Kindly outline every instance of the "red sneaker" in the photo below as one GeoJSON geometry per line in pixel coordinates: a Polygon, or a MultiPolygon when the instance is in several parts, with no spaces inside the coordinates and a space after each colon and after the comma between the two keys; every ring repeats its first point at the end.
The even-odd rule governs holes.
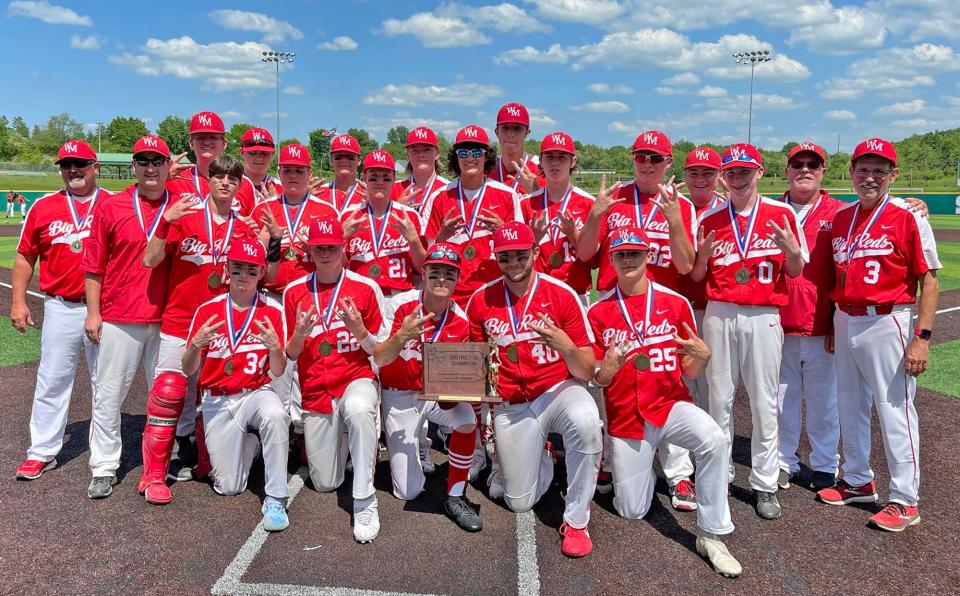
{"type": "Polygon", "coordinates": [[[164,505],[170,503],[172,500],[172,494],[165,482],[159,482],[147,485],[143,493],[147,502],[156,505],[164,505]]]}
{"type": "Polygon", "coordinates": [[[586,528],[580,529],[571,527],[565,521],[559,529],[559,533],[563,538],[561,551],[565,555],[572,558],[583,557],[589,555],[592,551],[592,541],[586,528]]]}
{"type": "Polygon", "coordinates": [[[875,483],[872,481],[864,485],[856,487],[851,486],[845,480],[840,480],[832,487],[818,491],[817,496],[821,502],[833,505],[844,505],[852,503],[875,503],[878,499],[875,489],[875,483]]]}
{"type": "Polygon", "coordinates": [[[694,483],[689,480],[681,480],[676,486],[670,487],[671,504],[675,510],[684,512],[695,511],[697,510],[695,487],[694,483]]]}
{"type": "Polygon", "coordinates": [[[909,506],[894,502],[890,502],[879,512],[869,518],[869,524],[879,529],[892,532],[901,532],[910,526],[918,524],[921,520],[917,506],[909,506]]]}
{"type": "Polygon", "coordinates": [[[21,480],[33,480],[40,477],[42,473],[57,466],[57,461],[54,459],[47,462],[31,459],[26,459],[16,471],[16,479],[21,480]]]}

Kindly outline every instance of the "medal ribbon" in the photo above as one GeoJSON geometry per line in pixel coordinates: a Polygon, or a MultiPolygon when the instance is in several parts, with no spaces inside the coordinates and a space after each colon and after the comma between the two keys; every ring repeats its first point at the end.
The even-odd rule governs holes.
{"type": "MultiPolygon", "coordinates": [[[[503,160],[501,156],[498,160],[498,177],[500,182],[506,184],[506,179],[503,166],[503,160]]],[[[520,181],[519,171],[514,174],[514,179],[511,185],[514,191],[516,191],[519,185],[520,181]]],[[[522,158],[521,165],[525,164],[528,160],[528,156],[525,152],[522,158]]]]}
{"type": "Polygon", "coordinates": [[[329,189],[331,194],[330,198],[332,204],[337,212],[338,217],[342,217],[347,208],[350,204],[353,197],[356,192],[359,185],[355,183],[348,189],[342,206],[338,208],[336,201],[336,191],[335,182],[331,182],[329,185],[329,189]]]}
{"type": "Polygon", "coordinates": [[[235,330],[232,313],[233,310],[231,300],[229,296],[225,298],[226,311],[227,337],[231,355],[236,354],[236,349],[240,344],[252,323],[258,299],[258,295],[254,293],[253,301],[246,315],[243,323],[240,329],[235,330]]]}
{"type": "Polygon", "coordinates": [[[522,321],[526,314],[529,307],[532,302],[539,284],[540,277],[538,272],[534,278],[533,284],[527,294],[527,300],[519,319],[515,315],[513,303],[510,292],[504,282],[504,291],[512,334],[515,340],[518,340],[518,329],[522,321]]]}
{"type": "Polygon", "coordinates": [[[389,221],[392,209],[392,200],[389,200],[379,231],[377,227],[377,219],[374,214],[372,207],[368,200],[366,208],[372,234],[373,244],[374,260],[378,259],[380,255],[380,248],[386,235],[387,226],[389,221]]]}
{"type": "Polygon", "coordinates": [[[860,241],[866,233],[870,230],[889,201],[889,193],[880,205],[874,211],[856,241],[851,243],[851,239],[860,208],[860,201],[857,202],[848,230],[846,237],[847,249],[847,264],[848,266],[860,243],[860,241]]]}
{"type": "Polygon", "coordinates": [[[741,258],[741,263],[745,262],[748,250],[749,242],[752,237],[753,230],[756,222],[756,217],[761,199],[758,197],[749,214],[747,228],[744,236],[741,236],[736,217],[733,201],[728,201],[728,210],[732,229],[735,239],[738,252],[741,258]]]}
{"type": "Polygon", "coordinates": [[[66,189],[65,192],[67,199],[67,203],[74,226],[75,234],[78,234],[87,227],[86,222],[87,217],[92,211],[99,196],[100,188],[96,187],[92,197],[89,202],[89,204],[82,221],[74,204],[76,200],[71,193],[66,189]]]}
{"type": "Polygon", "coordinates": [[[653,307],[655,290],[653,284],[648,281],[648,286],[645,305],[644,319],[642,328],[638,330],[633,322],[619,286],[616,286],[615,290],[617,298],[618,305],[622,315],[628,326],[635,336],[639,341],[640,347],[642,350],[645,340],[645,332],[650,320],[653,307]]]}
{"type": "MultiPolygon", "coordinates": [[[[814,204],[799,220],[800,228],[802,230],[808,217],[816,210],[820,203],[822,199],[822,195],[818,195],[817,201],[814,204]]],[[[789,194],[787,192],[786,201],[789,205],[794,206],[794,205],[790,199],[789,194]]]]}
{"type": "Polygon", "coordinates": [[[211,199],[206,199],[204,206],[204,218],[205,226],[210,245],[210,252],[214,269],[215,271],[221,257],[227,252],[227,248],[232,236],[236,218],[232,209],[227,217],[229,223],[223,243],[219,251],[216,247],[215,240],[215,231],[213,225],[213,218],[210,206],[211,199]]]}
{"type": "Polygon", "coordinates": [[[634,182],[633,188],[634,198],[634,205],[636,220],[640,228],[645,231],[650,223],[654,220],[659,208],[656,204],[654,204],[645,222],[642,213],[641,199],[639,190],[635,180],[634,182]]]}
{"type": "MultiPolygon", "coordinates": [[[[436,179],[437,175],[435,171],[434,173],[425,185],[418,201],[412,207],[419,209],[425,202],[428,198],[429,194],[436,179]]],[[[416,190],[415,182],[413,176],[410,176],[408,180],[413,189],[416,190]]]]}
{"type": "Polygon", "coordinates": [[[133,194],[133,204],[134,210],[141,227],[145,234],[148,242],[152,237],[159,223],[160,219],[163,215],[169,199],[169,193],[165,188],[164,193],[164,197],[159,209],[152,223],[149,228],[146,228],[139,200],[139,190],[137,187],[133,194]]]}
{"type": "Polygon", "coordinates": [[[720,205],[725,201],[724,197],[720,195],[715,192],[713,197],[710,202],[709,209],[712,209],[720,205]]]}
{"type": "Polygon", "coordinates": [[[299,230],[300,224],[305,211],[305,208],[308,202],[309,195],[306,195],[297,209],[296,214],[291,222],[286,199],[284,193],[281,197],[281,203],[283,215],[289,232],[291,245],[294,244],[297,239],[297,230],[299,230]]]}
{"type": "Polygon", "coordinates": [[[196,196],[201,199],[206,198],[202,190],[200,183],[200,178],[198,168],[194,167],[192,176],[195,189],[196,189],[196,196]]]}
{"type": "MultiPolygon", "coordinates": [[[[447,320],[448,315],[450,308],[449,303],[443,312],[439,322],[430,339],[429,343],[435,343],[440,336],[447,320]]],[[[423,305],[423,298],[424,294],[421,289],[419,303],[423,305]]],[[[421,333],[420,340],[421,344],[425,343],[424,333],[421,333]]]]}
{"type": "Polygon", "coordinates": [[[467,200],[460,181],[458,181],[457,189],[458,193],[458,206],[462,219],[464,220],[466,232],[469,240],[473,240],[473,234],[476,223],[476,219],[481,207],[486,188],[486,182],[483,183],[478,194],[474,200],[474,204],[470,218],[468,221],[465,209],[465,205],[467,200]]]}
{"type": "MultiPolygon", "coordinates": [[[[560,229],[558,221],[560,214],[564,213],[572,195],[572,185],[570,185],[567,190],[561,201],[557,216],[550,220],[550,235],[551,241],[555,246],[560,234],[560,229]]],[[[549,217],[549,200],[547,196],[547,188],[543,189],[543,207],[545,216],[549,217]]]]}
{"type": "Polygon", "coordinates": [[[342,269],[332,292],[330,300],[325,309],[321,311],[318,292],[316,273],[312,274],[310,283],[312,298],[318,313],[323,312],[322,323],[324,332],[329,331],[332,318],[345,276],[342,269]]]}

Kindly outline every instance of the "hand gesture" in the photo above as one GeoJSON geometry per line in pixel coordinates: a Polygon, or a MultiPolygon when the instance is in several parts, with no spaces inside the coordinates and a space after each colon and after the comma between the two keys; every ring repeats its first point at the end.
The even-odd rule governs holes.
{"type": "Polygon", "coordinates": [[[212,342],[220,338],[224,337],[224,334],[218,331],[226,322],[222,320],[215,323],[217,316],[213,315],[207,319],[194,336],[191,342],[195,348],[201,350],[212,342]]]}
{"type": "Polygon", "coordinates": [[[515,170],[515,177],[520,180],[520,185],[527,193],[531,193],[538,189],[538,181],[536,175],[531,171],[526,163],[521,163],[514,161],[512,164],[515,170]]]}
{"type": "Polygon", "coordinates": [[[178,200],[168,206],[163,215],[163,217],[167,223],[172,223],[178,221],[193,211],[196,205],[201,202],[201,199],[195,195],[192,194],[188,196],[179,198],[178,200]]]}
{"type": "Polygon", "coordinates": [[[679,347],[677,352],[684,355],[689,358],[700,360],[706,362],[711,356],[711,352],[709,348],[701,338],[697,336],[686,322],[682,322],[682,326],[687,335],[687,339],[683,339],[678,332],[674,334],[673,338],[679,347]]]}
{"type": "Polygon", "coordinates": [[[12,306],[10,319],[12,324],[15,329],[24,334],[27,326],[34,326],[34,322],[29,307],[24,303],[20,304],[15,304],[12,306]]]}
{"type": "Polygon", "coordinates": [[[294,332],[293,335],[302,340],[308,338],[318,319],[318,315],[312,303],[305,312],[299,302],[297,306],[294,332]]]}
{"type": "Polygon", "coordinates": [[[781,227],[771,220],[767,224],[773,231],[767,236],[771,238],[784,254],[789,255],[800,254],[800,248],[797,240],[793,232],[786,215],[782,215],[782,221],[783,227],[781,227]]]}
{"type": "Polygon", "coordinates": [[[344,237],[347,238],[355,234],[368,226],[366,219],[366,209],[354,209],[344,221],[343,224],[344,237]]]}
{"type": "Polygon", "coordinates": [[[397,334],[403,344],[412,339],[418,338],[423,334],[432,332],[435,327],[431,326],[425,328],[425,324],[434,318],[434,313],[429,313],[423,315],[422,308],[422,304],[418,304],[416,309],[410,314],[405,317],[402,322],[397,334]]]}
{"type": "Polygon", "coordinates": [[[274,199],[278,195],[275,182],[269,177],[263,185],[262,201],[274,199]]]}
{"type": "Polygon", "coordinates": [[[364,181],[359,178],[355,178],[355,184],[365,191],[367,189],[367,185],[364,181]]]}
{"type": "Polygon", "coordinates": [[[624,341],[613,344],[605,351],[601,366],[602,368],[610,372],[610,374],[616,374],[625,365],[628,360],[626,356],[632,349],[633,341],[624,341]]]}
{"type": "Polygon", "coordinates": [[[456,210],[451,209],[446,215],[436,235],[436,242],[442,242],[447,240],[461,231],[464,225],[456,210]]]}
{"type": "Polygon", "coordinates": [[[389,226],[394,229],[398,230],[408,243],[419,242],[419,232],[414,223],[406,214],[391,212],[389,226]]]}
{"type": "Polygon", "coordinates": [[[249,227],[259,239],[262,232],[261,225],[249,215],[245,216],[239,216],[238,214],[238,219],[243,223],[249,227]]]}
{"type": "Polygon", "coordinates": [[[530,221],[530,226],[535,238],[535,244],[539,244],[540,240],[548,233],[548,215],[547,211],[543,211],[539,216],[535,215],[530,221]]]}
{"type": "Polygon", "coordinates": [[[671,176],[666,184],[658,184],[659,192],[659,197],[654,202],[660,209],[668,223],[671,227],[676,226],[682,226],[682,221],[681,206],[678,187],[675,183],[675,177],[671,176]]]}
{"type": "Polygon", "coordinates": [[[352,297],[348,296],[341,299],[339,303],[340,310],[336,313],[338,317],[355,337],[359,339],[366,331],[362,317],[352,297]]]}
{"type": "Polygon", "coordinates": [[[536,343],[542,343],[556,351],[562,354],[577,348],[564,330],[555,325],[552,320],[543,313],[538,314],[539,321],[535,321],[530,327],[542,338],[536,343]]]}
{"type": "Polygon", "coordinates": [[[264,345],[269,350],[279,349],[281,347],[280,340],[269,318],[265,316],[261,321],[255,320],[254,321],[260,331],[258,334],[252,334],[252,337],[264,345]]]}
{"type": "Polygon", "coordinates": [[[579,234],[579,229],[576,221],[569,211],[564,211],[559,214],[559,227],[561,231],[570,241],[571,245],[575,245],[579,234]]]}
{"type": "Polygon", "coordinates": [[[716,192],[725,200],[729,200],[730,190],[727,184],[721,175],[718,179],[718,188],[716,192]]]}
{"type": "Polygon", "coordinates": [[[263,244],[266,245],[270,239],[283,238],[285,234],[289,234],[286,228],[279,225],[276,220],[272,212],[269,208],[264,208],[262,212],[263,213],[261,221],[260,237],[263,244]]]}
{"type": "Polygon", "coordinates": [[[414,194],[415,189],[413,183],[410,183],[395,200],[399,203],[408,206],[417,207],[411,204],[414,194]]]}
{"type": "Polygon", "coordinates": [[[477,215],[477,219],[483,227],[491,231],[495,231],[504,224],[503,220],[495,213],[489,209],[483,207],[480,214],[477,215]]]}
{"type": "Polygon", "coordinates": [[[606,189],[606,174],[601,175],[601,183],[600,190],[597,196],[596,200],[591,208],[591,213],[597,216],[601,216],[605,214],[616,204],[624,202],[626,199],[623,198],[617,199],[616,196],[623,183],[618,182],[613,186],[606,189]]]}
{"type": "Polygon", "coordinates": [[[187,156],[188,152],[184,152],[171,158],[171,165],[169,170],[168,179],[172,179],[180,176],[180,173],[194,166],[188,162],[181,162],[181,160],[187,156]]]}
{"type": "Polygon", "coordinates": [[[697,253],[698,255],[702,254],[707,255],[708,259],[713,254],[714,244],[716,237],[716,230],[711,230],[708,234],[704,235],[704,231],[703,227],[698,227],[698,238],[697,253]]]}
{"type": "MultiPolygon", "coordinates": [[[[309,193],[313,195],[317,195],[322,188],[326,183],[325,179],[315,176],[311,176],[309,181],[308,186],[309,193]]],[[[334,200],[331,196],[331,202],[334,200]]]]}

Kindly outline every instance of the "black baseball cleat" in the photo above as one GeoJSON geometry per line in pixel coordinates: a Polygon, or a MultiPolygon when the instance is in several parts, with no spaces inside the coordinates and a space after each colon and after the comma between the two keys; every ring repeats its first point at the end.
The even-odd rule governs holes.
{"type": "Polygon", "coordinates": [[[480,516],[470,505],[464,497],[454,496],[449,496],[444,505],[444,510],[446,515],[452,520],[462,529],[468,532],[478,532],[482,530],[482,520],[480,516]]]}

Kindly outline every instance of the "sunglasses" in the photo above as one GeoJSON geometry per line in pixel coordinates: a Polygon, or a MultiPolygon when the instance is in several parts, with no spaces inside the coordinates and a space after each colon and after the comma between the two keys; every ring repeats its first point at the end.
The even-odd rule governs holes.
{"type": "Polygon", "coordinates": [[[163,166],[168,160],[167,158],[162,156],[151,158],[133,158],[136,164],[141,167],[145,167],[152,166],[157,168],[163,166]]]}
{"type": "Polygon", "coordinates": [[[456,153],[459,158],[466,158],[470,157],[475,158],[479,158],[485,154],[485,150],[478,148],[472,149],[459,149],[456,153]]]}
{"type": "Polygon", "coordinates": [[[805,167],[811,171],[816,171],[820,169],[824,165],[820,162],[815,160],[813,161],[792,161],[787,165],[792,169],[797,170],[801,170],[805,167]]]}
{"type": "Polygon", "coordinates": [[[64,159],[59,162],[59,168],[65,171],[72,168],[83,169],[95,163],[95,160],[81,159],[64,159]]]}
{"type": "Polygon", "coordinates": [[[275,149],[274,145],[265,141],[248,141],[243,143],[242,142],[242,147],[247,148],[252,147],[256,147],[263,148],[263,151],[267,152],[271,151],[275,149]],[[268,146],[271,149],[267,149],[268,146]]]}
{"type": "Polygon", "coordinates": [[[634,161],[638,164],[642,164],[646,163],[657,164],[663,163],[667,158],[666,156],[659,154],[652,154],[638,153],[633,155],[634,161]]]}
{"type": "Polygon", "coordinates": [[[613,239],[610,244],[610,250],[626,244],[631,244],[638,245],[635,250],[639,251],[644,249],[640,248],[641,245],[645,245],[646,241],[642,238],[636,235],[621,235],[613,239]]]}
{"type": "Polygon", "coordinates": [[[455,252],[450,250],[442,249],[435,249],[427,255],[427,259],[432,260],[440,259],[444,259],[449,260],[456,263],[460,263],[460,256],[455,252]]]}

